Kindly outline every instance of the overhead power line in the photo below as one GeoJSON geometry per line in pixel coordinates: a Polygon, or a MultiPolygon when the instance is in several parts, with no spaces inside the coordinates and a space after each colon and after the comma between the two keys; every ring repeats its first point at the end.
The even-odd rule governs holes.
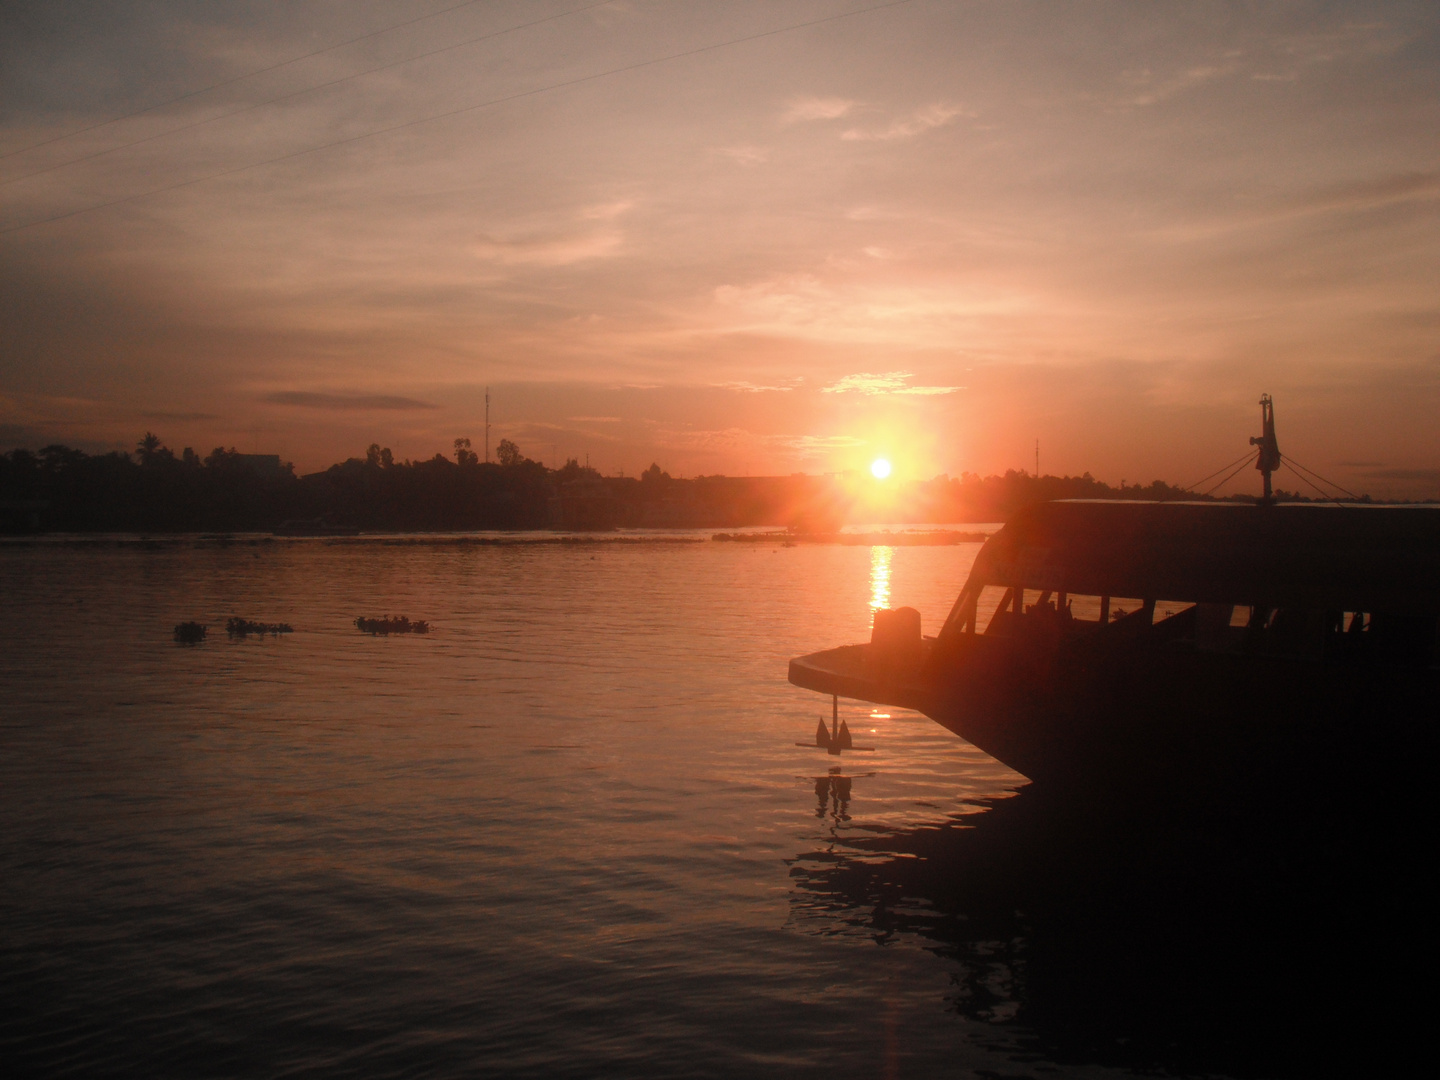
{"type": "Polygon", "coordinates": [[[598,80],[603,78],[782,34],[910,4],[915,0],[890,0],[887,2],[772,29],[621,66],[414,119],[382,128],[183,181],[0,230],[0,235],[7,235],[92,212],[138,201],[142,199],[275,164],[427,123],[598,80]]]}
{"type": "Polygon", "coordinates": [[[0,187],[6,186],[115,153],[262,108],[273,104],[334,87],[362,77],[551,22],[606,5],[612,0],[602,0],[582,7],[457,42],[423,53],[356,72],[330,81],[277,96],[204,119],[177,126],[164,131],[1,181],[0,187]]]}
{"type": "Polygon", "coordinates": [[[481,0],[467,0],[462,3],[407,20],[298,56],[190,91],[168,100],[98,122],[0,155],[1,160],[115,124],[127,119],[146,114],[212,91],[319,56],[476,4],[481,0]]]}

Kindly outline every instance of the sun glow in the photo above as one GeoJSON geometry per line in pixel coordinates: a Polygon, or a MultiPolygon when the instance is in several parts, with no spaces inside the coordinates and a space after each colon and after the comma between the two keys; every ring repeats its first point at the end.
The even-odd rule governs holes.
{"type": "Polygon", "coordinates": [[[874,461],[869,468],[874,478],[882,480],[890,476],[892,469],[890,462],[882,457],[874,461]]]}

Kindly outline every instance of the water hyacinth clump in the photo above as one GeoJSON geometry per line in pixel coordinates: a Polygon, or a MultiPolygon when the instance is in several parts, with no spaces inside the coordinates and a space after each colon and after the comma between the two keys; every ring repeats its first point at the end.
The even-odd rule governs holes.
{"type": "Polygon", "coordinates": [[[208,627],[193,621],[186,621],[175,626],[173,632],[175,642],[185,644],[197,644],[206,638],[208,627]]]}
{"type": "Polygon", "coordinates": [[[430,628],[428,622],[421,620],[411,622],[406,616],[391,616],[380,618],[356,617],[355,622],[356,627],[363,632],[375,635],[403,634],[407,633],[422,634],[428,633],[430,628]]]}
{"type": "Polygon", "coordinates": [[[227,622],[226,629],[229,635],[237,637],[244,637],[251,634],[258,635],[268,634],[275,635],[293,632],[293,627],[287,623],[266,623],[247,620],[233,615],[227,622]]]}

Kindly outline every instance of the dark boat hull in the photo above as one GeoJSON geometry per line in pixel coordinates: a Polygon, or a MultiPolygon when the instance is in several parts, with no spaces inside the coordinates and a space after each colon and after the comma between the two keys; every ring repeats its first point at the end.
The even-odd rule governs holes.
{"type": "Polygon", "coordinates": [[[927,640],[925,656],[908,666],[887,665],[871,645],[850,646],[798,658],[790,664],[790,682],[811,690],[919,711],[1031,780],[1055,787],[1147,790],[1153,795],[1219,795],[1236,786],[1302,783],[1363,759],[1403,772],[1421,758],[1432,761],[1440,712],[1440,674],[1433,670],[1342,663],[1316,664],[1281,658],[1203,652],[1178,642],[1060,642],[1051,647],[1027,639],[968,635],[938,646],[927,640]]]}
{"type": "Polygon", "coordinates": [[[1348,763],[1428,776],[1440,714],[1440,509],[1060,501],[1028,507],[985,543],[949,616],[934,639],[921,639],[918,611],[876,611],[872,643],[800,657],[790,664],[790,681],[813,690],[919,710],[1038,784],[1105,790],[1140,784],[1159,794],[1343,776],[1348,763]]]}

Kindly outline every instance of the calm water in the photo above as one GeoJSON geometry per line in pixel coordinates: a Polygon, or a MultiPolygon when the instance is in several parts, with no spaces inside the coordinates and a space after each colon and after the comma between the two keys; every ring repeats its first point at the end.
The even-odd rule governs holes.
{"type": "Polygon", "coordinates": [[[213,1075],[1050,1076],[1120,1075],[1108,1050],[1052,1053],[1027,1025],[1014,910],[984,929],[910,867],[941,867],[924,846],[980,835],[1023,780],[918,714],[841,705],[858,742],[876,749],[837,760],[805,747],[829,701],[787,685],[787,657],[866,637],[873,605],[912,603],[933,633],[963,582],[978,546],[879,548],[712,543],[503,548],[349,545],[299,541],[161,548],[1,548],[0,931],[4,1058],[43,1072],[213,1075]],[[430,636],[374,638],[355,631],[353,617],[388,613],[431,620],[430,636]],[[293,623],[294,635],[227,641],[229,615],[293,623]],[[204,645],[175,646],[171,627],[192,617],[212,626],[204,645]]]}

